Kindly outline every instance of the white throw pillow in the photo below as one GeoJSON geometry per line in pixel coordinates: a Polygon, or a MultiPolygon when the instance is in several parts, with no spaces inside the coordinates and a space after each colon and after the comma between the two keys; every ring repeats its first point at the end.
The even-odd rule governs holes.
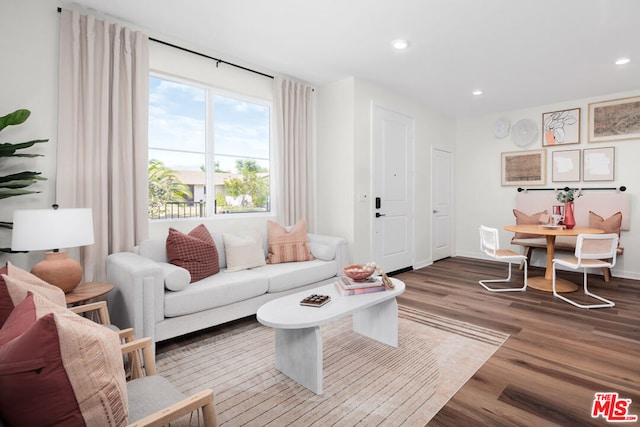
{"type": "Polygon", "coordinates": [[[163,270],[165,288],[172,291],[179,291],[184,289],[188,286],[191,281],[191,276],[188,270],[184,268],[177,266],[173,264],[162,262],[164,263],[159,263],[163,270]]]}
{"type": "Polygon", "coordinates": [[[224,242],[227,268],[227,272],[239,271],[255,267],[266,265],[266,261],[261,231],[254,230],[235,234],[225,233],[222,234],[224,242]]]}

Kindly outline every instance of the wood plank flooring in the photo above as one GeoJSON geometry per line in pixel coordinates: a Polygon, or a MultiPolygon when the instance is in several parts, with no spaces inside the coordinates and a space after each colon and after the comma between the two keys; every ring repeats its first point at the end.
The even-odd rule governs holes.
{"type": "MultiPolygon", "coordinates": [[[[600,417],[595,419],[590,416],[595,392],[616,392],[623,398],[633,400],[628,413],[640,416],[640,281],[612,278],[608,284],[597,274],[589,275],[589,290],[613,301],[617,304],[614,308],[584,310],[557,299],[550,293],[529,289],[525,292],[489,293],[477,283],[481,279],[506,277],[507,264],[468,258],[456,257],[439,261],[425,268],[395,275],[406,283],[407,290],[398,300],[401,304],[510,334],[509,339],[459,391],[431,421],[428,426],[573,426],[612,425],[600,417]]],[[[559,272],[558,276],[582,285],[582,273],[559,272]]],[[[544,276],[544,269],[530,267],[529,276],[544,276]]],[[[514,267],[512,280],[522,282],[522,273],[514,267]]]]}

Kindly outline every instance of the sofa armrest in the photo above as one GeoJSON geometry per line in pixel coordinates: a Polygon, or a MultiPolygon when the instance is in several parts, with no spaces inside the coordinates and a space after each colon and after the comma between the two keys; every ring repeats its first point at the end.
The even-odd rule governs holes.
{"type": "Polygon", "coordinates": [[[338,275],[342,274],[343,267],[349,264],[349,258],[348,243],[346,239],[332,236],[317,234],[308,234],[309,242],[312,248],[314,244],[326,245],[332,248],[335,252],[334,258],[337,264],[338,270],[338,275]]]}
{"type": "Polygon", "coordinates": [[[114,290],[108,294],[112,323],[121,328],[133,327],[136,337],[151,337],[155,342],[155,324],[164,318],[164,281],[162,268],[159,264],[140,255],[130,252],[122,252],[109,255],[106,262],[107,272],[107,280],[115,285],[114,290]]]}

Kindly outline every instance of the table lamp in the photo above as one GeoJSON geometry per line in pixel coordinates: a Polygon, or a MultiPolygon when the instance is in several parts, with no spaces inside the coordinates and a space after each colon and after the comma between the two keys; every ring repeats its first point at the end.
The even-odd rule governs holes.
{"type": "Polygon", "coordinates": [[[78,261],[69,257],[65,251],[60,251],[61,248],[69,248],[89,245],[94,243],[92,212],[90,208],[58,209],[58,205],[53,205],[53,209],[39,209],[17,210],[13,214],[12,251],[25,251],[48,250],[43,261],[37,264],[32,268],[31,273],[45,281],[60,288],[66,293],[72,291],[81,281],[83,276],[82,267],[78,261]]]}

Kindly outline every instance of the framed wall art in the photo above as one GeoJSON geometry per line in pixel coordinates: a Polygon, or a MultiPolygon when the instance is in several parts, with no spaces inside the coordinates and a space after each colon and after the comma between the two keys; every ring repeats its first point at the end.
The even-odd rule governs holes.
{"type": "Polygon", "coordinates": [[[501,155],[501,178],[503,186],[514,185],[544,185],[546,181],[546,150],[537,150],[510,152],[503,152],[501,155]]]}
{"type": "Polygon", "coordinates": [[[640,96],[632,97],[593,103],[589,103],[589,142],[604,142],[628,139],[640,139],[640,96]]]}
{"type": "Polygon", "coordinates": [[[564,151],[552,151],[552,182],[580,182],[580,158],[581,150],[566,150],[564,151]]]}
{"type": "Polygon", "coordinates": [[[572,144],[580,144],[580,108],[571,109],[544,113],[542,115],[542,146],[550,146],[572,144]]]}
{"type": "Polygon", "coordinates": [[[604,148],[584,149],[583,158],[583,174],[584,172],[583,181],[614,181],[615,165],[615,148],[613,147],[604,148]]]}

